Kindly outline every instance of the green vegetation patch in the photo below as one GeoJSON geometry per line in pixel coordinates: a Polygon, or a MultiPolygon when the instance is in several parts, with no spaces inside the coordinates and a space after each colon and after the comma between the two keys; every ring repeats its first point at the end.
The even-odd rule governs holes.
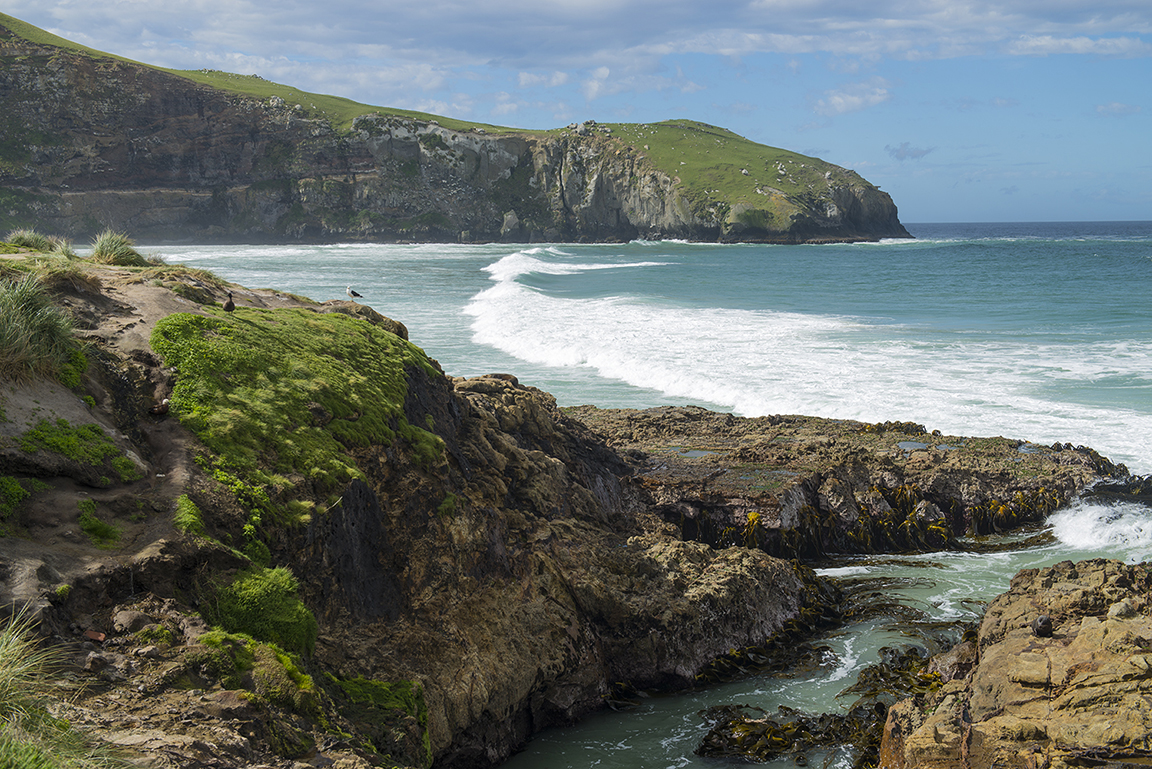
{"type": "Polygon", "coordinates": [[[426,767],[431,765],[432,758],[428,728],[428,712],[422,688],[419,683],[412,681],[385,682],[358,677],[352,678],[340,678],[329,675],[329,679],[342,690],[350,702],[341,708],[344,715],[358,724],[373,736],[376,749],[397,759],[404,758],[416,761],[419,766],[426,767]],[[397,752],[404,752],[404,739],[397,740],[397,733],[403,734],[402,722],[410,718],[414,719],[422,738],[421,756],[395,756],[397,752]]]}
{"type": "Polygon", "coordinates": [[[629,145],[655,168],[680,181],[694,213],[700,215],[710,210],[721,218],[734,206],[741,205],[750,210],[738,215],[736,219],[747,226],[768,231],[778,231],[789,226],[791,215],[799,211],[806,201],[824,194],[830,181],[839,184],[866,184],[858,175],[816,158],[756,143],[725,129],[690,120],[670,120],[652,124],[608,124],[613,136],[629,145]]]}
{"type": "Polygon", "coordinates": [[[201,512],[197,505],[185,494],[179,496],[176,502],[176,510],[173,521],[175,528],[184,533],[196,536],[206,536],[206,531],[201,512]]]}
{"type": "Polygon", "coordinates": [[[79,524],[81,529],[96,546],[103,548],[112,548],[119,542],[120,532],[117,527],[100,519],[96,514],[96,503],[90,499],[84,499],[77,503],[80,510],[79,517],[79,524]]]}
{"type": "Polygon", "coordinates": [[[407,368],[421,367],[438,376],[422,351],[391,333],[362,320],[337,313],[321,314],[305,309],[267,310],[239,307],[230,315],[204,316],[178,313],[159,321],[152,334],[151,347],[179,371],[170,406],[215,455],[221,481],[232,487],[249,509],[284,509],[283,500],[276,497],[303,480],[321,494],[362,476],[351,454],[356,447],[391,445],[399,433],[419,461],[432,462],[441,455],[443,443],[437,436],[407,423],[402,410],[407,391],[407,368]]]}
{"type": "Polygon", "coordinates": [[[230,583],[217,588],[205,612],[206,619],[232,633],[243,633],[259,640],[269,642],[295,653],[312,654],[319,627],[314,616],[298,597],[298,582],[289,570],[282,567],[274,569],[255,567],[240,574],[230,583]]]}
{"type": "Polygon", "coordinates": [[[30,496],[30,492],[22,486],[16,478],[9,476],[0,476],[0,536],[6,536],[9,532],[9,522],[18,511],[26,499],[30,496]]]}
{"type": "Polygon", "coordinates": [[[129,458],[125,456],[99,425],[91,423],[75,427],[60,417],[54,423],[44,418],[19,438],[20,446],[26,452],[31,453],[42,450],[60,454],[70,459],[89,465],[96,466],[106,463],[116,472],[120,480],[126,483],[141,478],[141,472],[129,458]]]}

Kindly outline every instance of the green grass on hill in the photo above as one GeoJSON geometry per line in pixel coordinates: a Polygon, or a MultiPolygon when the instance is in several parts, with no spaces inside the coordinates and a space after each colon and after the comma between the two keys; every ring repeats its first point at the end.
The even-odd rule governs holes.
{"type": "Polygon", "coordinates": [[[609,124],[614,136],[628,143],[648,158],[653,166],[674,177],[679,177],[694,205],[703,205],[705,201],[723,201],[731,206],[741,204],[750,208],[764,209],[785,217],[796,209],[783,201],[783,197],[795,200],[820,193],[827,188],[826,172],[832,175],[834,182],[861,181],[858,176],[819,159],[786,150],[758,144],[725,129],[694,121],[681,119],[648,124],[609,124]]]}

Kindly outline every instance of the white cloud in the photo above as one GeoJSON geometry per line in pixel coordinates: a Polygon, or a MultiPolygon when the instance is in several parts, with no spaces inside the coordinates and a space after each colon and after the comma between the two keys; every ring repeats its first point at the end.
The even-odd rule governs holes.
{"type": "Polygon", "coordinates": [[[891,96],[888,82],[882,78],[877,77],[866,81],[848,85],[838,90],[826,91],[823,97],[816,102],[814,109],[818,114],[831,116],[864,110],[889,100],[891,96]]]}
{"type": "Polygon", "coordinates": [[[526,88],[543,85],[549,87],[556,87],[564,85],[569,81],[569,73],[561,71],[555,71],[550,74],[546,74],[523,72],[518,73],[518,83],[521,88],[526,88]]]}
{"type": "Polygon", "coordinates": [[[1152,56],[1152,45],[1136,38],[1126,37],[1109,38],[1067,37],[1024,35],[1006,44],[1005,49],[1007,53],[1014,55],[1042,56],[1058,54],[1085,54],[1127,58],[1152,56]]]}
{"type": "Polygon", "coordinates": [[[1133,105],[1117,102],[1111,102],[1106,104],[1100,104],[1096,106],[1097,112],[1102,114],[1116,116],[1127,116],[1137,114],[1141,112],[1142,108],[1137,105],[1133,105]]]}
{"type": "Polygon", "coordinates": [[[901,161],[909,159],[917,160],[923,157],[934,150],[934,147],[922,148],[912,147],[909,142],[903,142],[897,146],[885,145],[886,152],[894,159],[901,161]]]}

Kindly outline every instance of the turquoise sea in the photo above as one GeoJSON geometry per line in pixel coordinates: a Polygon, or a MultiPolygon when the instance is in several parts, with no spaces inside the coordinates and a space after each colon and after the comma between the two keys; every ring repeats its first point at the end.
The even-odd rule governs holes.
{"type": "MultiPolygon", "coordinates": [[[[800,414],[877,421],[913,421],[948,434],[1007,437],[1090,446],[1139,475],[1152,470],[1152,222],[906,225],[916,239],[864,244],[785,246],[645,242],[605,245],[486,245],[160,246],[143,250],[206,269],[246,286],[275,288],[323,300],[342,298],[349,284],[364,296],[362,302],[406,324],[412,339],[454,376],[506,371],[555,395],[560,404],[635,407],[690,403],[743,415],[800,414]]],[[[883,645],[911,642],[883,620],[830,633],[826,662],[801,676],[766,676],[677,696],[647,698],[635,711],[602,713],[575,727],[543,733],[507,765],[516,769],[706,766],[716,763],[692,754],[706,730],[698,712],[706,706],[730,703],[830,712],[852,704],[840,694],[883,645]]],[[[1152,511],[1141,505],[1082,501],[1051,518],[1049,544],[989,553],[934,553],[891,559],[847,559],[821,566],[828,576],[881,579],[931,619],[973,619],[1019,568],[1102,555],[1132,561],[1152,558],[1152,511]]],[[[823,757],[832,766],[847,765],[849,748],[823,757]]]]}

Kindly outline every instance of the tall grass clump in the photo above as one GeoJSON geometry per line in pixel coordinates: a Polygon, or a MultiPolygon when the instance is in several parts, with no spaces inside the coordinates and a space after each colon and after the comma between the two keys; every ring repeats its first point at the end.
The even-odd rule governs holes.
{"type": "Polygon", "coordinates": [[[8,233],[7,238],[7,242],[17,246],[27,248],[39,252],[48,253],[54,250],[52,240],[48,237],[37,232],[33,229],[17,229],[8,233]]]}
{"type": "Polygon", "coordinates": [[[26,275],[15,281],[0,281],[0,380],[24,382],[40,377],[71,380],[78,347],[73,337],[71,320],[51,303],[50,299],[35,276],[26,275]]]}
{"type": "Polygon", "coordinates": [[[42,647],[37,641],[33,621],[23,612],[17,612],[0,629],[0,766],[13,769],[105,769],[127,766],[106,748],[97,747],[65,722],[54,718],[48,711],[48,703],[58,698],[51,672],[63,662],[63,655],[55,649],[42,647]]]}
{"type": "Polygon", "coordinates": [[[150,264],[145,257],[136,250],[134,242],[124,233],[117,233],[111,230],[104,230],[93,243],[92,260],[98,263],[118,266],[139,267],[146,267],[150,264]]]}
{"type": "Polygon", "coordinates": [[[48,239],[51,246],[51,252],[59,255],[71,260],[79,258],[71,242],[63,237],[55,236],[50,236],[48,239]]]}

